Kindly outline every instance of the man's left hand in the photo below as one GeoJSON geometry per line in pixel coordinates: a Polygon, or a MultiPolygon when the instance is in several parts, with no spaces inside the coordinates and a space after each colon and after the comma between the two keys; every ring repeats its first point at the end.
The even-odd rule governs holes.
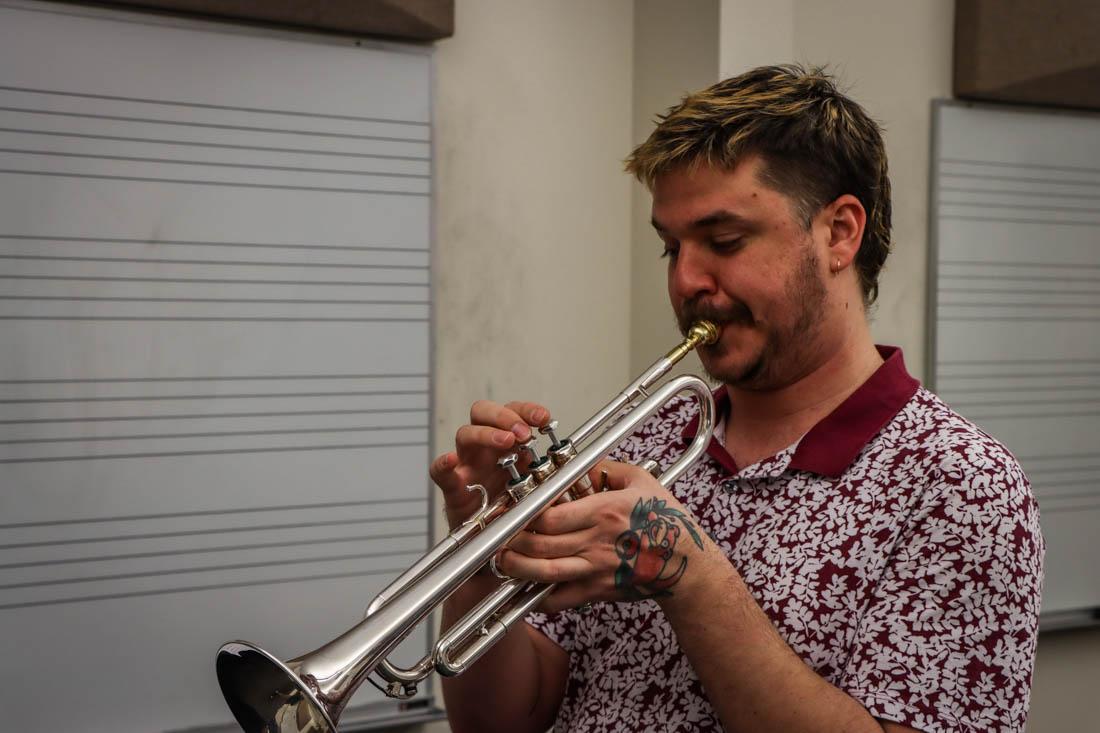
{"type": "Polygon", "coordinates": [[[670,596],[709,542],[687,509],[647,471],[627,463],[603,462],[597,470],[606,473],[607,491],[550,507],[509,544],[497,560],[498,569],[513,577],[560,585],[541,607],[550,612],[598,601],[626,601],[670,596]]]}

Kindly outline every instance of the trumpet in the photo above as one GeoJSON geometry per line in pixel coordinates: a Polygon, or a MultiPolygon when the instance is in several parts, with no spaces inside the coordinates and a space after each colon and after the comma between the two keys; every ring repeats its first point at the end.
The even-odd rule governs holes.
{"type": "MultiPolygon", "coordinates": [[[[656,389],[654,385],[679,361],[697,346],[713,344],[719,335],[716,325],[702,320],[691,327],[683,341],[651,366],[563,441],[549,425],[550,449],[541,458],[529,440],[523,447],[531,456],[526,475],[521,475],[515,454],[501,460],[511,477],[502,493],[491,501],[483,486],[467,487],[482,493],[481,508],[384,589],[368,606],[363,620],[334,640],[309,653],[284,662],[248,641],[233,641],[222,645],[216,657],[216,674],[231,713],[246,733],[335,733],[342,710],[364,681],[369,681],[389,696],[405,700],[416,693],[416,684],[435,671],[447,677],[462,673],[555,589],[553,585],[508,578],[442,635],[428,654],[409,668],[397,667],[385,657],[454,592],[487,564],[496,572],[492,559],[528,524],[554,503],[579,499],[594,492],[587,473],[675,396],[687,393],[699,404],[699,426],[694,440],[673,464],[656,478],[668,487],[705,451],[714,427],[715,407],[708,385],[696,376],[677,376],[656,389]]],[[[657,464],[646,460],[648,470],[655,473],[657,464]]]]}

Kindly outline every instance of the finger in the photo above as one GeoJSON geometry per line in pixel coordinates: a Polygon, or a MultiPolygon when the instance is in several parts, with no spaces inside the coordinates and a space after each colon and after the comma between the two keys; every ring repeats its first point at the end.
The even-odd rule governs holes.
{"type": "Polygon", "coordinates": [[[538,534],[559,535],[581,531],[596,525],[596,514],[595,509],[602,505],[601,501],[602,497],[599,493],[576,500],[554,505],[546,510],[527,527],[538,534]]]}
{"type": "Polygon", "coordinates": [[[592,573],[593,567],[589,561],[581,557],[573,556],[550,559],[542,558],[533,558],[505,548],[500,554],[497,565],[501,572],[511,577],[545,583],[560,583],[572,581],[587,577],[592,573]]]}
{"type": "Polygon", "coordinates": [[[432,480],[442,488],[445,483],[452,483],[453,472],[458,462],[458,455],[454,452],[447,452],[437,457],[429,466],[429,474],[432,480]]]}
{"type": "Polygon", "coordinates": [[[474,403],[471,408],[470,415],[471,424],[492,427],[500,430],[513,432],[516,438],[522,441],[527,440],[531,435],[530,427],[526,420],[518,413],[509,407],[485,400],[481,400],[474,403]]]}
{"type": "Polygon", "coordinates": [[[505,407],[513,411],[523,420],[529,425],[539,427],[546,425],[549,421],[550,413],[548,409],[540,404],[533,402],[513,401],[506,404],[505,407]]]}
{"type": "Polygon", "coordinates": [[[529,557],[548,559],[567,557],[577,554],[592,542],[591,532],[573,532],[559,535],[541,534],[525,531],[518,534],[508,545],[508,549],[529,557]]]}
{"type": "Polygon", "coordinates": [[[461,453],[483,449],[499,452],[503,452],[514,446],[517,436],[514,432],[481,425],[464,425],[457,430],[455,438],[456,449],[461,453]]]}

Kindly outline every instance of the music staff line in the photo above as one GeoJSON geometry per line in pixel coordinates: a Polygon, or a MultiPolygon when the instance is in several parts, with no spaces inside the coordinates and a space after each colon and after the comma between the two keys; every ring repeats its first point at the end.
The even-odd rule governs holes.
{"type": "Polygon", "coordinates": [[[345,262],[337,263],[299,262],[244,260],[214,260],[158,258],[110,257],[0,254],[0,260],[66,262],[92,262],[140,264],[163,264],[221,266],[272,267],[292,267],[326,269],[406,270],[413,271],[426,271],[430,269],[427,264],[407,265],[350,263],[345,262]]]}
{"type": "Polygon", "coordinates": [[[151,138],[58,131],[50,131],[21,128],[0,127],[0,133],[7,133],[97,140],[157,145],[169,145],[205,148],[220,150],[238,150],[271,153],[282,153],[337,157],[342,158],[358,158],[415,162],[431,163],[431,156],[423,156],[324,150],[205,142],[158,138],[151,138]]]}
{"type": "Polygon", "coordinates": [[[0,464],[15,464],[101,460],[187,457],[203,455],[234,455],[268,453],[283,453],[311,451],[334,450],[338,451],[380,448],[409,447],[426,447],[430,444],[426,441],[407,441],[402,442],[339,444],[332,444],[301,446],[289,446],[265,448],[193,450],[189,451],[169,451],[105,454],[0,459],[0,464]]]}
{"type": "Polygon", "coordinates": [[[430,305],[431,300],[365,299],[323,299],[275,298],[203,298],[129,297],[63,296],[0,295],[0,301],[68,302],[153,303],[210,303],[233,304],[254,304],[337,305],[341,304],[354,305],[430,305]]]}
{"type": "Polygon", "coordinates": [[[120,115],[109,115],[97,113],[46,110],[27,107],[6,106],[0,106],[0,111],[24,114],[77,119],[94,119],[118,122],[130,122],[155,125],[167,125],[201,129],[226,130],[255,133],[270,133],[307,136],[313,138],[324,138],[419,144],[427,146],[432,142],[429,137],[402,137],[383,135],[374,135],[256,126],[149,118],[120,115]]]}
{"type": "Polygon", "coordinates": [[[326,527],[371,524],[382,522],[415,521],[428,519],[428,515],[423,513],[384,517],[373,517],[260,525],[247,525],[228,527],[118,535],[95,537],[76,538],[0,544],[0,550],[9,550],[91,544],[106,542],[193,537],[207,535],[259,531],[291,530],[326,527]]]}
{"type": "Polygon", "coordinates": [[[339,397],[396,395],[400,396],[417,395],[425,395],[429,391],[425,389],[413,390],[367,390],[306,392],[224,393],[197,394],[183,395],[156,395],[96,397],[34,398],[0,399],[0,404],[31,404],[85,402],[144,401],[210,399],[222,400],[229,399],[279,398],[284,397],[339,397]]]}
{"type": "Polygon", "coordinates": [[[424,538],[424,531],[395,533],[330,537],[302,540],[287,540],[273,542],[165,550],[57,559],[0,564],[0,570],[83,563],[110,562],[114,561],[183,555],[294,547],[329,544],[409,538],[413,537],[424,538]]]}
{"type": "Polygon", "coordinates": [[[1096,289],[1073,290],[1069,289],[1042,289],[1044,288],[1022,290],[1016,287],[996,288],[976,288],[954,287],[939,287],[938,293],[967,294],[976,293],[989,294],[1044,295],[1095,295],[1100,294],[1100,290],[1096,289]]]}
{"type": "MultiPolygon", "coordinates": [[[[1062,180],[1047,178],[979,173],[941,171],[939,175],[944,178],[990,180],[1006,181],[1010,182],[1081,186],[1090,187],[1100,187],[1100,181],[1078,180],[1062,180]]],[[[1027,206],[1025,208],[1039,208],[1027,206]]]]}
{"type": "Polygon", "coordinates": [[[1100,358],[1068,358],[1058,357],[1056,358],[1019,358],[975,359],[941,359],[936,363],[940,366],[955,367],[975,366],[983,368],[989,366],[1014,365],[1078,364],[1082,363],[1093,364],[1100,364],[1100,358]]]}
{"type": "MultiPolygon", "coordinates": [[[[995,189],[989,188],[976,188],[960,186],[940,186],[939,191],[948,191],[954,193],[999,194],[1032,197],[1049,198],[1065,198],[1091,200],[1100,200],[1100,194],[1079,194],[1060,192],[1051,192],[1028,190],[995,189]]],[[[980,205],[980,202],[963,202],[940,198],[939,203],[944,204],[959,204],[980,205]]]]}
{"type": "Polygon", "coordinates": [[[137,597],[224,589],[228,588],[237,589],[245,587],[315,581],[400,573],[408,568],[403,567],[341,573],[319,574],[299,577],[248,581],[185,587],[77,597],[0,604],[0,610],[12,610],[22,608],[46,606],[78,602],[125,599],[137,597]]]}
{"type": "Polygon", "coordinates": [[[941,220],[968,221],[988,223],[1027,224],[1066,226],[1078,226],[1091,227],[1100,226],[1100,220],[1092,221],[1069,220],[1063,219],[1044,219],[1029,217],[999,217],[972,215],[950,214],[941,213],[937,216],[941,220]]]}
{"type": "Polygon", "coordinates": [[[80,282],[142,282],[262,285],[277,285],[300,286],[304,285],[331,286],[375,286],[379,287],[394,286],[410,286],[427,288],[429,283],[422,281],[332,281],[251,279],[142,277],[47,275],[16,275],[0,273],[0,280],[34,280],[80,282]]]}
{"type": "Polygon", "coordinates": [[[0,585],[0,591],[5,591],[92,582],[104,582],[142,578],[154,578],[195,573],[264,568],[317,563],[372,559],[410,555],[417,557],[422,553],[421,547],[415,549],[384,552],[344,554],[309,558],[294,558],[272,561],[224,564],[159,570],[109,574],[93,576],[19,582],[0,585]]]}
{"type": "Polygon", "coordinates": [[[140,156],[131,156],[79,153],[0,147],[0,154],[37,155],[46,157],[148,163],[195,166],[247,170],[272,171],[370,177],[382,177],[428,180],[432,177],[429,173],[382,172],[376,171],[316,168],[300,166],[286,166],[252,163],[235,163],[140,156]]]}
{"type": "Polygon", "coordinates": [[[374,415],[384,413],[428,413],[428,407],[376,407],[361,409],[301,409],[301,411],[244,413],[193,413],[181,415],[130,415],[106,417],[36,417],[24,419],[0,420],[0,425],[43,425],[89,423],[109,423],[132,422],[136,420],[162,420],[215,419],[230,417],[327,417],[337,415],[374,415]]]}
{"type": "Polygon", "coordinates": [[[0,169],[0,174],[55,177],[81,179],[192,185],[219,187],[298,191],[305,192],[344,193],[397,196],[406,196],[426,198],[431,196],[430,192],[407,191],[340,187],[302,186],[237,182],[132,176],[63,172],[52,172],[36,170],[14,169],[0,169]]]}
{"type": "MultiPolygon", "coordinates": [[[[302,428],[261,430],[221,431],[196,432],[190,433],[140,434],[101,436],[87,436],[56,438],[36,438],[0,440],[0,445],[27,445],[69,443],[89,443],[132,440],[159,440],[234,437],[254,437],[259,436],[362,432],[416,430],[426,430],[431,426],[427,424],[409,425],[358,426],[344,427],[302,428]]],[[[428,412],[427,408],[413,410],[402,410],[402,412],[428,412]]]]}
{"type": "MultiPolygon", "coordinates": [[[[1082,391],[1100,389],[1100,382],[1081,385],[1024,385],[1016,384],[992,387],[975,386],[971,385],[960,386],[959,389],[965,389],[967,394],[990,392],[1010,392],[1017,394],[1024,392],[1037,392],[1082,391]]],[[[948,392],[953,390],[949,387],[945,387],[944,383],[961,377],[953,377],[946,380],[941,378],[938,383],[939,391],[948,392]]],[[[1002,375],[990,375],[985,381],[1003,378],[1002,375]]],[[[1074,375],[1061,374],[1056,378],[1063,378],[1074,375]]],[[[1086,374],[1081,376],[1094,376],[1086,374]]]]}
{"type": "Polygon", "coordinates": [[[940,157],[937,162],[949,164],[959,164],[1007,168],[1018,168],[1038,170],[1046,170],[1079,173],[1093,173],[1100,174],[1100,168],[1081,166],[1072,166],[1018,162],[996,161],[947,157],[940,157]]]}
{"type": "Polygon", "coordinates": [[[118,244],[148,246],[196,246],[203,247],[297,249],[309,251],[322,250],[376,252],[414,252],[425,253],[430,251],[430,247],[416,247],[373,245],[337,245],[219,241],[146,239],[141,238],[59,236],[0,234],[0,240],[38,242],[46,244],[61,243],[71,243],[118,244]]]}
{"type": "Polygon", "coordinates": [[[59,97],[91,99],[116,102],[129,102],[156,106],[177,107],[189,109],[202,109],[295,116],[310,118],[382,123],[429,127],[431,123],[424,121],[374,117],[268,108],[264,108],[169,100],[155,100],[146,98],[78,92],[71,92],[48,89],[7,85],[0,85],[0,90],[59,97]]]}
{"type": "Polygon", "coordinates": [[[0,524],[0,530],[40,527],[63,526],[163,519],[176,519],[188,517],[215,517],[234,514],[239,514],[341,508],[427,501],[426,498],[391,498],[284,505],[267,505],[255,507],[237,507],[233,508],[127,515],[59,520],[48,520],[0,524]]]}
{"type": "Polygon", "coordinates": [[[386,373],[343,374],[297,374],[283,375],[277,374],[259,375],[191,376],[169,377],[120,377],[69,379],[36,379],[14,380],[0,379],[0,384],[46,384],[127,383],[162,382],[274,380],[326,380],[373,379],[429,378],[430,374],[423,372],[392,372],[386,373]]]}

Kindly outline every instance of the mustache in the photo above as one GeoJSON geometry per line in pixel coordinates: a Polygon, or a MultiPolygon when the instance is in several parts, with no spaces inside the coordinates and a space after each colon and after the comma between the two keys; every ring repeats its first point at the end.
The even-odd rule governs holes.
{"type": "Polygon", "coordinates": [[[755,321],[749,308],[741,302],[735,302],[725,306],[719,306],[706,301],[686,301],[682,306],[677,317],[679,327],[682,333],[686,334],[692,324],[700,320],[709,320],[720,326],[727,323],[734,323],[750,325],[755,321]]]}

